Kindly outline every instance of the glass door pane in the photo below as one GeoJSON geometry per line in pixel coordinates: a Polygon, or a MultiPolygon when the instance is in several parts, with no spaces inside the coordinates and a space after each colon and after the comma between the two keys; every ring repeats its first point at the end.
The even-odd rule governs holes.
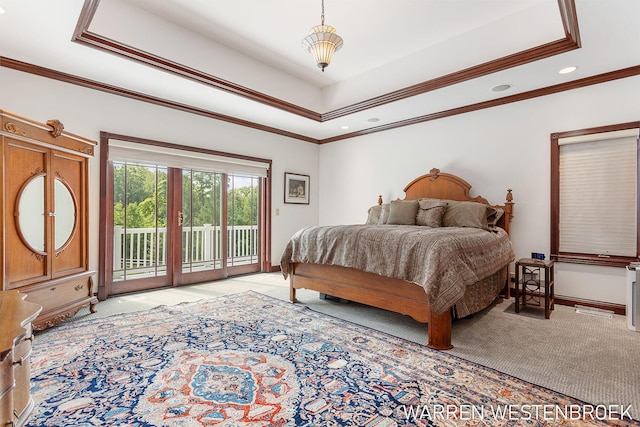
{"type": "Polygon", "coordinates": [[[113,233],[113,282],[162,276],[167,274],[166,212],[167,202],[167,168],[150,165],[142,165],[114,162],[113,176],[114,180],[113,233]]]}
{"type": "Polygon", "coordinates": [[[222,215],[222,184],[225,175],[218,173],[187,170],[182,170],[182,211],[181,215],[182,233],[182,274],[211,270],[223,269],[224,265],[222,231],[223,233],[222,215]]]}
{"type": "Polygon", "coordinates": [[[259,231],[258,227],[259,197],[259,177],[236,175],[229,175],[227,191],[228,195],[227,224],[228,231],[227,235],[228,257],[227,266],[232,267],[242,266],[259,267],[259,231]]]}

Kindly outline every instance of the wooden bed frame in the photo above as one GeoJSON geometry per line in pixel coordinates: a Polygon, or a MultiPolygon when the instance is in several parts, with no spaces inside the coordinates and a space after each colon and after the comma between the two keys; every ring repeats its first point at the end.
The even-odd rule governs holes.
{"type": "MultiPolygon", "coordinates": [[[[428,347],[441,350],[451,349],[451,329],[452,317],[451,309],[438,316],[430,310],[427,294],[422,287],[407,281],[385,277],[351,268],[328,265],[293,263],[290,266],[290,300],[296,303],[296,289],[310,289],[329,295],[411,316],[420,323],[428,323],[428,347]]],[[[418,177],[404,188],[405,200],[413,200],[427,197],[460,201],[472,201],[490,205],[487,200],[479,196],[473,198],[468,194],[471,186],[464,180],[454,175],[443,173],[434,168],[428,174],[418,177]]],[[[511,190],[507,190],[505,205],[491,205],[503,209],[505,213],[497,224],[508,232],[514,211],[511,190]]],[[[382,204],[381,195],[377,203],[382,204]]],[[[508,279],[505,287],[508,291],[508,279]]]]}

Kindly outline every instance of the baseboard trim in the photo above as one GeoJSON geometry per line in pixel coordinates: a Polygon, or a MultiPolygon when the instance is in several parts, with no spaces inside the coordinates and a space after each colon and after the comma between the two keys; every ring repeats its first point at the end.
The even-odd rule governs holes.
{"type": "Polygon", "coordinates": [[[564,296],[555,295],[555,303],[568,306],[572,306],[578,305],[612,311],[616,314],[623,315],[623,317],[626,313],[626,306],[622,304],[611,303],[577,298],[564,296]]]}
{"type": "MultiPolygon", "coordinates": [[[[612,311],[616,314],[625,316],[626,312],[626,306],[623,304],[612,303],[566,296],[559,295],[555,294],[555,304],[573,307],[578,305],[612,311]]],[[[515,297],[515,287],[511,287],[511,296],[515,297]]]]}

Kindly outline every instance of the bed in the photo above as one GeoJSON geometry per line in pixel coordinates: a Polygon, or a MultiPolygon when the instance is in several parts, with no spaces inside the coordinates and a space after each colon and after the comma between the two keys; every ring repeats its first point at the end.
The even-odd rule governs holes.
{"type": "Polygon", "coordinates": [[[290,300],[296,303],[296,289],[309,289],[328,295],[408,315],[417,321],[428,324],[428,347],[441,350],[451,349],[451,326],[453,317],[462,317],[487,308],[503,290],[508,298],[508,266],[514,259],[509,233],[514,210],[511,190],[507,190],[506,201],[501,205],[491,205],[485,198],[469,196],[471,185],[455,175],[443,173],[434,168],[427,174],[417,178],[404,187],[405,199],[383,203],[382,197],[369,210],[366,224],[309,227],[299,231],[291,238],[281,257],[281,266],[284,277],[290,279],[290,300]]]}

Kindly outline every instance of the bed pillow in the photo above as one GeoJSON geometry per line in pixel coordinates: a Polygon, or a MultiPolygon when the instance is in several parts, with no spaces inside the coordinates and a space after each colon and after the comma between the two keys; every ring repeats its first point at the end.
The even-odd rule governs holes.
{"type": "Polygon", "coordinates": [[[369,208],[368,213],[367,219],[365,224],[368,225],[374,225],[379,223],[380,218],[382,210],[382,206],[380,205],[376,205],[369,208]]]}
{"type": "Polygon", "coordinates": [[[490,206],[481,203],[464,201],[459,201],[455,202],[449,202],[443,218],[443,226],[450,227],[468,227],[479,228],[490,231],[493,227],[489,225],[489,218],[496,216],[496,209],[490,206]]]}
{"type": "Polygon", "coordinates": [[[390,209],[390,204],[384,204],[382,205],[381,206],[381,210],[378,223],[380,225],[388,224],[387,223],[389,217],[390,209]]]}
{"type": "Polygon", "coordinates": [[[498,222],[503,215],[504,215],[504,210],[500,208],[493,208],[494,212],[493,214],[489,214],[488,219],[487,217],[489,227],[497,227],[498,222]]]}
{"type": "Polygon", "coordinates": [[[386,224],[409,225],[416,225],[416,218],[418,210],[418,201],[414,200],[395,200],[390,203],[389,213],[389,217],[386,224]]]}
{"type": "Polygon", "coordinates": [[[419,201],[419,209],[416,218],[416,225],[434,227],[441,227],[443,217],[448,204],[446,201],[440,201],[436,199],[423,199],[419,201]]]}

